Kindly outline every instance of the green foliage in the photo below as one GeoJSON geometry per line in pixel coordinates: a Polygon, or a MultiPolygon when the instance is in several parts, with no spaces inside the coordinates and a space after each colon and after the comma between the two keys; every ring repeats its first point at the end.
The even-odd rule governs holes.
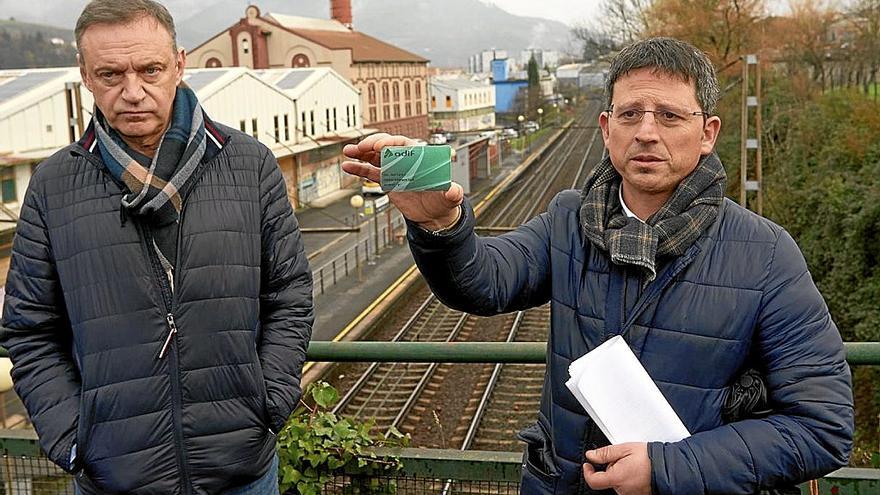
{"type": "MultiPolygon", "coordinates": [[[[880,186],[880,102],[856,90],[843,90],[819,94],[801,90],[792,79],[772,76],[764,80],[762,135],[765,203],[764,214],[787,229],[799,244],[814,280],[824,297],[845,341],[880,341],[880,186]]],[[[852,464],[868,466],[878,462],[880,395],[880,371],[870,367],[858,367],[854,370],[854,392],[856,403],[856,447],[852,456],[852,464]]],[[[739,98],[728,98],[720,110],[728,132],[718,144],[719,153],[727,165],[732,195],[738,196],[739,142],[739,125],[739,98]]]]}
{"type": "MultiPolygon", "coordinates": [[[[376,447],[402,447],[408,445],[409,435],[404,436],[394,428],[390,430],[388,438],[377,438],[372,435],[373,421],[359,423],[347,418],[339,417],[328,410],[339,401],[339,393],[326,382],[314,382],[307,387],[303,396],[313,402],[314,406],[302,401],[278,436],[279,472],[280,489],[282,493],[294,487],[296,492],[305,495],[319,494],[323,486],[332,478],[333,472],[345,466],[356,466],[372,472],[394,472],[403,466],[397,457],[379,457],[371,450],[376,447]]],[[[395,493],[394,484],[380,483],[374,478],[369,478],[365,483],[351,488],[358,493],[395,493]]]]}
{"type": "Polygon", "coordinates": [[[528,82],[529,87],[537,86],[540,82],[539,68],[533,54],[528,62],[527,68],[528,82]]]}

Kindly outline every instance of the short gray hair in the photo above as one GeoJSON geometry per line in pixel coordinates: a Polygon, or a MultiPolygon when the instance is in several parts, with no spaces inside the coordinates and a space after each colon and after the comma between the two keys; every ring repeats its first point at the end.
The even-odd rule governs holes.
{"type": "Polygon", "coordinates": [[[605,99],[606,109],[611,107],[614,85],[618,79],[633,71],[644,68],[649,68],[687,82],[693,81],[695,86],[695,95],[702,111],[713,114],[720,95],[720,90],[713,64],[705,53],[688,43],[672,38],[656,37],[638,41],[624,48],[613,58],[605,84],[605,99]]]}
{"type": "Polygon", "coordinates": [[[177,51],[176,32],[172,16],[164,6],[152,0],[92,0],[86,6],[78,18],[75,29],[75,37],[78,48],[81,43],[81,38],[87,28],[95,24],[127,24],[145,16],[154,18],[163,27],[168,31],[172,40],[172,50],[177,51]]]}

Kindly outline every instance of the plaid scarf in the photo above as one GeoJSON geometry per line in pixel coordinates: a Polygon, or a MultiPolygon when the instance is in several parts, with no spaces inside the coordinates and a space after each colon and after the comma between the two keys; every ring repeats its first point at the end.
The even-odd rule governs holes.
{"type": "Polygon", "coordinates": [[[171,125],[164,134],[148,170],[127,153],[128,147],[116,131],[110,127],[102,113],[95,109],[95,128],[101,157],[112,175],[123,182],[130,190],[122,199],[122,206],[131,215],[147,218],[155,225],[161,226],[176,222],[179,218],[183,199],[195,180],[195,171],[201,161],[206,149],[205,117],[194,92],[188,88],[178,86],[173,106],[171,125]]]}
{"type": "Polygon", "coordinates": [[[619,193],[622,178],[613,167],[609,157],[605,157],[589,176],[581,195],[580,220],[583,233],[596,247],[608,252],[614,263],[634,265],[645,270],[648,283],[656,277],[656,259],[661,256],[677,256],[683,254],[714,221],[724,196],[726,176],[723,166],[715,153],[703,156],[694,171],[681,182],[666,203],[644,223],[625,215],[620,204],[619,193]]]}

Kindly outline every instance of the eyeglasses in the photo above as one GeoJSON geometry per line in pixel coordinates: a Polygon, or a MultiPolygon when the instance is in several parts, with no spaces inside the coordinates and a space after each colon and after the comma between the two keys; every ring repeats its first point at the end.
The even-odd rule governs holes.
{"type": "Polygon", "coordinates": [[[626,126],[635,125],[642,121],[647,112],[653,114],[655,122],[666,128],[674,128],[682,125],[695,116],[703,116],[704,122],[709,114],[701,111],[693,112],[689,112],[682,110],[667,108],[659,108],[655,110],[647,110],[635,108],[627,108],[615,109],[612,104],[608,111],[614,121],[620,125],[626,126]]]}

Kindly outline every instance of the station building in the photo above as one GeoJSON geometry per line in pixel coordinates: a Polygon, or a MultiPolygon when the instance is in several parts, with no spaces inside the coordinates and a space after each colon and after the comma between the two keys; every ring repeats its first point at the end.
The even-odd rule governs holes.
{"type": "Polygon", "coordinates": [[[351,0],[331,0],[331,19],[315,19],[271,13],[263,14],[256,5],[246,7],[245,17],[190,51],[188,55],[188,65],[195,67],[221,67],[238,66],[259,69],[321,67],[331,68],[353,84],[360,92],[362,114],[357,117],[366,126],[387,132],[426,138],[428,133],[427,74],[428,60],[352,29],[351,0]]]}
{"type": "Polygon", "coordinates": [[[296,200],[300,206],[312,205],[319,206],[338,197],[357,182],[356,178],[341,171],[342,149],[345,144],[355,143],[367,135],[374,133],[376,129],[363,127],[361,101],[359,91],[350,82],[333,70],[325,67],[312,68],[259,70],[255,73],[262,79],[285,94],[293,103],[293,112],[289,122],[297,123],[291,128],[284,126],[286,139],[288,128],[293,142],[284,144],[286,155],[278,161],[289,184],[297,184],[296,200]]]}

